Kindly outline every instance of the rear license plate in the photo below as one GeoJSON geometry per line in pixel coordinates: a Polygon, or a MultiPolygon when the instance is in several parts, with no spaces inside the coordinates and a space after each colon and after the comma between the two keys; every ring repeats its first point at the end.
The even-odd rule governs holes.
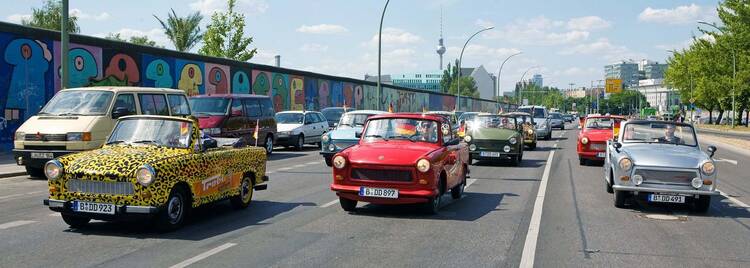
{"type": "Polygon", "coordinates": [[[112,204],[93,203],[89,202],[73,201],[71,209],[76,212],[84,212],[91,213],[104,214],[115,215],[115,206],[112,204]]]}
{"type": "Polygon", "coordinates": [[[480,156],[485,157],[500,157],[500,153],[498,152],[480,152],[480,156]]]}
{"type": "Polygon", "coordinates": [[[606,157],[605,156],[605,152],[598,152],[597,155],[597,157],[602,158],[606,157]]]}
{"type": "Polygon", "coordinates": [[[391,198],[393,199],[398,198],[398,190],[396,189],[378,188],[360,187],[359,196],[370,197],[391,198]]]}
{"type": "Polygon", "coordinates": [[[53,153],[46,153],[36,152],[32,152],[30,156],[31,156],[32,159],[52,159],[53,157],[53,153]]]}
{"type": "Polygon", "coordinates": [[[671,195],[651,194],[647,197],[650,202],[673,203],[685,203],[685,196],[671,195]]]}

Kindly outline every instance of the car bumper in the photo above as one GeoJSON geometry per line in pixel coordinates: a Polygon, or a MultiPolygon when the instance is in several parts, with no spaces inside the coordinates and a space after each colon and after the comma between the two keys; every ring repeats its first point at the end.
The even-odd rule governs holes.
{"type": "Polygon", "coordinates": [[[499,157],[497,157],[481,156],[479,151],[473,151],[475,152],[470,152],[471,158],[475,160],[493,160],[510,159],[518,155],[520,153],[516,152],[500,152],[500,153],[499,157]]]}
{"type": "Polygon", "coordinates": [[[546,129],[538,129],[536,130],[536,134],[538,138],[543,138],[547,136],[550,132],[550,130],[546,129]]]}
{"type": "Polygon", "coordinates": [[[13,149],[14,158],[17,164],[34,168],[42,168],[46,162],[55,158],[69,154],[73,153],[77,153],[79,151],[59,150],[35,150],[17,149],[13,149]],[[43,159],[39,159],[31,158],[31,153],[51,153],[53,157],[49,159],[45,158],[43,159]],[[20,161],[18,160],[20,156],[20,161]]]}
{"type": "Polygon", "coordinates": [[[331,158],[340,151],[321,151],[319,154],[326,158],[331,158]]]}
{"type": "Polygon", "coordinates": [[[124,218],[143,217],[148,217],[158,213],[161,210],[157,207],[149,206],[140,206],[116,205],[115,214],[111,215],[107,214],[101,214],[81,212],[76,212],[72,210],[70,201],[48,199],[44,199],[43,204],[49,207],[50,210],[63,213],[83,216],[103,220],[111,220],[124,218]]]}
{"type": "Polygon", "coordinates": [[[645,187],[637,186],[613,185],[612,188],[618,191],[639,192],[656,193],[678,194],[699,195],[718,195],[721,194],[717,191],[695,190],[670,189],[666,188],[645,187]]]}
{"type": "Polygon", "coordinates": [[[580,158],[592,160],[603,160],[606,158],[604,157],[599,157],[598,154],[601,153],[607,153],[603,151],[580,151],[578,152],[579,158],[580,158]]]}
{"type": "Polygon", "coordinates": [[[562,128],[564,124],[565,123],[559,122],[555,123],[551,123],[551,127],[554,128],[562,128]]]}
{"type": "Polygon", "coordinates": [[[285,146],[289,146],[296,145],[297,137],[298,136],[278,136],[276,140],[276,145],[285,146]]]}
{"type": "MultiPolygon", "coordinates": [[[[438,190],[418,189],[420,190],[408,189],[398,189],[398,198],[392,199],[388,198],[368,197],[359,196],[360,186],[345,185],[339,184],[331,184],[331,190],[335,192],[339,196],[347,199],[376,204],[415,204],[428,202],[430,198],[434,197],[438,194],[438,190]]],[[[381,186],[373,186],[377,188],[381,186]]]]}

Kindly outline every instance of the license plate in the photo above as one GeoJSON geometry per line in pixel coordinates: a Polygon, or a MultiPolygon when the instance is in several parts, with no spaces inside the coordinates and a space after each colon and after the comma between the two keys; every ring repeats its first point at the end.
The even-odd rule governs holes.
{"type": "Polygon", "coordinates": [[[603,152],[598,152],[597,155],[597,157],[602,158],[603,158],[607,155],[604,155],[607,153],[603,152]]]}
{"type": "Polygon", "coordinates": [[[359,196],[370,197],[391,198],[393,199],[398,198],[398,190],[395,189],[379,188],[360,187],[359,196]]]}
{"type": "Polygon", "coordinates": [[[72,210],[76,212],[84,212],[91,213],[104,214],[115,215],[115,206],[112,204],[93,203],[89,202],[74,201],[72,204],[72,210]]]}
{"type": "Polygon", "coordinates": [[[500,157],[500,153],[498,152],[480,152],[480,156],[485,157],[500,157]]]}
{"type": "Polygon", "coordinates": [[[651,202],[674,203],[685,203],[685,196],[671,195],[650,194],[648,200],[651,202]]]}
{"type": "Polygon", "coordinates": [[[46,153],[36,152],[32,152],[30,156],[34,159],[52,159],[53,157],[53,153],[46,153]]]}

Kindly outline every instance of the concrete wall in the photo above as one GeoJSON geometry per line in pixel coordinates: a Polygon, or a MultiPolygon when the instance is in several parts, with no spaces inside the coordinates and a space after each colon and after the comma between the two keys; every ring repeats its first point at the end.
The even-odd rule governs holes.
{"type": "MultiPolygon", "coordinates": [[[[203,56],[78,35],[72,35],[69,53],[70,81],[71,87],[100,86],[140,86],[174,88],[182,89],[190,95],[224,93],[251,93],[272,96],[276,111],[305,109],[313,110],[346,104],[357,109],[375,109],[377,105],[376,83],[353,79],[203,56]]],[[[60,88],[61,47],[59,41],[59,32],[30,28],[14,24],[0,23],[0,112],[0,151],[9,151],[12,146],[13,133],[29,117],[35,115],[60,88]]],[[[453,110],[455,106],[455,96],[440,94],[394,86],[384,86],[381,98],[381,109],[387,109],[391,104],[395,111],[453,110]]],[[[474,111],[497,111],[501,104],[482,99],[462,98],[461,108],[474,111]]]]}

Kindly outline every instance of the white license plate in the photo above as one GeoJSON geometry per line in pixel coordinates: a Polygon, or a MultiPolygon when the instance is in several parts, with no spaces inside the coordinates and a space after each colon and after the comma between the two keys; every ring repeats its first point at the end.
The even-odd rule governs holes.
{"type": "Polygon", "coordinates": [[[597,157],[602,158],[603,158],[607,155],[604,155],[607,153],[603,152],[598,152],[597,155],[597,157]]]}
{"type": "Polygon", "coordinates": [[[393,199],[398,198],[398,190],[396,189],[378,188],[360,187],[359,196],[372,197],[388,198],[392,198],[393,199]]]}
{"type": "Polygon", "coordinates": [[[498,152],[480,152],[480,156],[485,157],[500,157],[500,153],[498,152]]]}
{"type": "Polygon", "coordinates": [[[93,203],[89,202],[73,201],[72,204],[72,210],[76,212],[84,212],[91,213],[104,214],[115,215],[115,206],[112,204],[93,203]]]}
{"type": "Polygon", "coordinates": [[[671,195],[650,194],[647,199],[651,202],[674,203],[685,203],[685,196],[671,195]]]}
{"type": "Polygon", "coordinates": [[[32,152],[30,156],[31,156],[32,159],[52,159],[53,157],[53,153],[48,153],[32,152]]]}

